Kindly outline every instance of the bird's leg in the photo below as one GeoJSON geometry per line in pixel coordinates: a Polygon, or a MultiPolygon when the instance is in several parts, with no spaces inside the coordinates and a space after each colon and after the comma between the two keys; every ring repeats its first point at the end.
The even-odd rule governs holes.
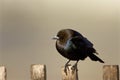
{"type": "Polygon", "coordinates": [[[70,63],[70,60],[66,62],[68,63],[65,64],[64,72],[66,73],[67,76],[67,68],[69,70],[68,66],[70,66],[69,61],[70,63]]]}
{"type": "Polygon", "coordinates": [[[71,69],[74,71],[76,71],[74,70],[78,71],[77,65],[79,60],[77,60],[77,62],[73,65],[71,69]]]}

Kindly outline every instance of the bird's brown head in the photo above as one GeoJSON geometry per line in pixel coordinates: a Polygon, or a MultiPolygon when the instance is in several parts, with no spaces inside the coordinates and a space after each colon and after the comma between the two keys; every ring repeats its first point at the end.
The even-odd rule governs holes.
{"type": "Polygon", "coordinates": [[[71,36],[71,31],[68,29],[62,29],[64,30],[60,30],[55,37],[52,38],[55,39],[63,43],[65,43],[72,35],[71,36]]]}

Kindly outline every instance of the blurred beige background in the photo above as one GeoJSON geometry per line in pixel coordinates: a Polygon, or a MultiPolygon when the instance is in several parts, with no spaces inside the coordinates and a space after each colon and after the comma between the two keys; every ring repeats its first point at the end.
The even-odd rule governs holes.
{"type": "MultiPolygon", "coordinates": [[[[120,29],[119,22],[120,16],[119,12],[120,6],[119,7],[120,2],[117,0],[1,0],[0,3],[0,37],[0,65],[6,65],[8,74],[6,79],[11,80],[30,80],[30,65],[33,64],[46,64],[47,68],[47,79],[50,80],[61,80],[61,75],[60,71],[61,67],[62,66],[66,63],[67,59],[63,58],[60,54],[59,55],[55,48],[55,41],[51,39],[60,29],[67,28],[75,29],[81,33],[94,43],[94,46],[100,54],[99,55],[105,62],[105,64],[102,64],[98,62],[94,62],[92,61],[88,58],[84,61],[80,61],[78,66],[79,72],[79,79],[82,80],[102,80],[102,66],[104,65],[120,64],[119,54],[120,52],[120,29]]],[[[72,65],[75,62],[71,62],[72,65]]]]}

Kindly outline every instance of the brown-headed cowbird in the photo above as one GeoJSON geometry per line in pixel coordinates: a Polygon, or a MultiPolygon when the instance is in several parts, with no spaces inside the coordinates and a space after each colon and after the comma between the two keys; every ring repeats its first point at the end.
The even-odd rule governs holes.
{"type": "Polygon", "coordinates": [[[71,60],[76,61],[77,61],[73,66],[73,67],[77,67],[77,64],[79,60],[83,60],[87,57],[88,57],[92,60],[94,61],[98,61],[102,63],[104,63],[104,61],[102,60],[94,54],[94,53],[98,54],[94,48],[93,49],[93,44],[86,38],[83,36],[78,32],[74,30],[70,29],[63,29],[59,31],[55,37],[52,38],[55,39],[56,39],[56,48],[59,53],[66,58],[70,60],[65,64],[65,72],[66,70],[66,69],[68,65],[68,64],[71,60]]]}

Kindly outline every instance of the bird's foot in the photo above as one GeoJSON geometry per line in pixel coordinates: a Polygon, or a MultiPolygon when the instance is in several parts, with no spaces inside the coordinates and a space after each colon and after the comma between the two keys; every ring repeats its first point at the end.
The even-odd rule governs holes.
{"type": "Polygon", "coordinates": [[[77,64],[75,64],[70,68],[74,71],[78,71],[77,64]]]}
{"type": "Polygon", "coordinates": [[[66,64],[64,70],[64,71],[67,76],[67,70],[69,70],[69,66],[71,66],[71,64],[66,64]]]}

